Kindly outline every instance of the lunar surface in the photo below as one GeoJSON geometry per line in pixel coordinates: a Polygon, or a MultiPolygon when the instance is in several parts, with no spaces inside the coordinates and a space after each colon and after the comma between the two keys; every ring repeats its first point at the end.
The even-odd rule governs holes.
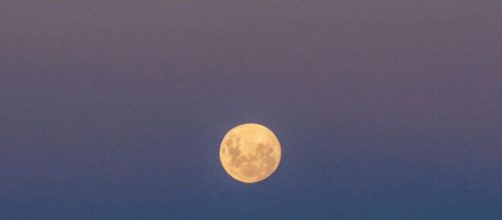
{"type": "Polygon", "coordinates": [[[225,170],[230,176],[239,181],[247,183],[253,183],[261,181],[265,179],[275,172],[280,162],[281,156],[281,147],[277,138],[271,130],[262,125],[251,123],[240,125],[230,130],[224,137],[220,146],[220,160],[225,170]]]}

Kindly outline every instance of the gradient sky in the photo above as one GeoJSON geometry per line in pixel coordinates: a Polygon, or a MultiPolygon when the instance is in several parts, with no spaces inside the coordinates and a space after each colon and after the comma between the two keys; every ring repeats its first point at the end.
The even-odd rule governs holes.
{"type": "Polygon", "coordinates": [[[387,220],[452,219],[494,220],[502,218],[502,0],[426,0],[412,1],[314,0],[194,1],[190,0],[148,1],[120,0],[97,1],[1,0],[0,5],[0,220],[70,220],[245,219],[363,219],[387,220]],[[282,144],[283,158],[278,171],[270,178],[257,184],[242,184],[231,179],[221,167],[218,156],[219,144],[226,130],[245,121],[263,123],[276,132],[282,144]]]}

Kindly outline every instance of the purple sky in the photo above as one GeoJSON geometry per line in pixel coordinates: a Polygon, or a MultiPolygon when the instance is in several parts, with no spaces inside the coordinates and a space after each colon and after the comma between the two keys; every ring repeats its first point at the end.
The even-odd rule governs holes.
{"type": "Polygon", "coordinates": [[[0,2],[0,219],[243,219],[275,219],[282,217],[289,219],[493,219],[502,216],[502,56],[502,2],[497,0],[375,1],[348,0],[324,1],[196,1],[184,0],[162,1],[6,1],[0,2]],[[283,145],[283,160],[278,170],[270,179],[255,185],[240,185],[225,174],[218,161],[219,142],[228,129],[245,121],[263,123],[276,132],[283,145]]]}

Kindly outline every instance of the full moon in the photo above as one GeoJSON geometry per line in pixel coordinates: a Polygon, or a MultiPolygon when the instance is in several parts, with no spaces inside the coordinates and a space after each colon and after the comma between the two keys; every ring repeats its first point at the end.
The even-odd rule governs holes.
{"type": "Polygon", "coordinates": [[[273,174],[278,167],[281,157],[281,147],[279,141],[273,132],[263,125],[251,123],[239,125],[227,132],[222,141],[220,147],[220,160],[224,169],[230,176],[239,181],[246,183],[253,183],[261,181],[273,174]]]}

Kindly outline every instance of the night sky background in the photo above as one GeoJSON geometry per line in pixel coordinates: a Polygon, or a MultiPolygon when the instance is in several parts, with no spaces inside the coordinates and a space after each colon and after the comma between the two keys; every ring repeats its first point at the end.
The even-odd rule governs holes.
{"type": "Polygon", "coordinates": [[[95,1],[1,0],[0,5],[0,220],[70,220],[245,219],[366,219],[385,220],[457,219],[489,220],[502,219],[502,0],[380,0],[309,0],[198,1],[188,0],[153,1],[119,0],[95,1]],[[279,168],[268,180],[255,184],[242,184],[229,177],[220,165],[218,151],[222,136],[233,126],[247,122],[262,123],[273,130],[281,141],[283,156],[279,168]]]}

